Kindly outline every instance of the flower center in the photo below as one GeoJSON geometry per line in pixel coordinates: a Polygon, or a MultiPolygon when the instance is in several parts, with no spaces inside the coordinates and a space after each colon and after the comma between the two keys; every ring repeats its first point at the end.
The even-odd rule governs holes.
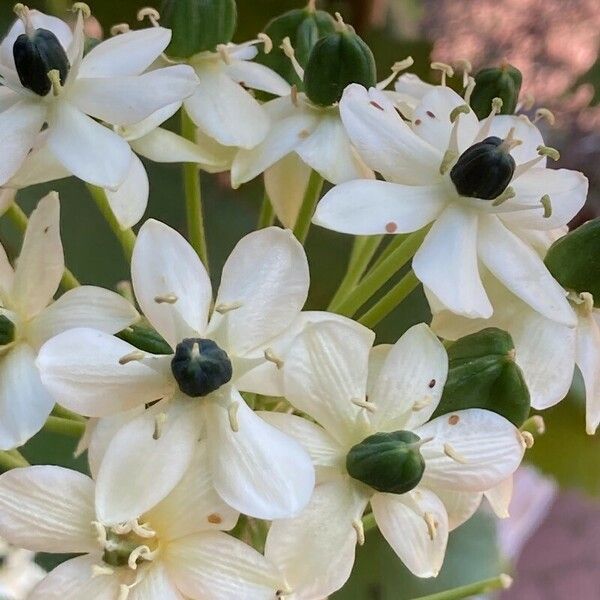
{"type": "Polygon", "coordinates": [[[95,521],[94,525],[98,533],[98,540],[104,550],[102,559],[105,564],[113,568],[126,567],[135,570],[141,562],[154,560],[158,550],[158,542],[155,531],[146,524],[141,525],[135,520],[123,524],[108,528],[95,521]]]}
{"type": "Polygon", "coordinates": [[[227,353],[223,350],[212,340],[199,338],[187,338],[177,345],[175,353],[171,363],[171,369],[181,391],[191,397],[199,397],[206,396],[231,380],[232,374],[232,365],[227,353]]]}
{"type": "Polygon", "coordinates": [[[450,171],[450,177],[455,186],[458,193],[462,196],[478,198],[486,200],[493,200],[502,194],[507,188],[513,177],[516,167],[514,159],[509,153],[513,140],[509,139],[503,140],[495,136],[491,136],[473,145],[460,155],[456,163],[450,171]]]}

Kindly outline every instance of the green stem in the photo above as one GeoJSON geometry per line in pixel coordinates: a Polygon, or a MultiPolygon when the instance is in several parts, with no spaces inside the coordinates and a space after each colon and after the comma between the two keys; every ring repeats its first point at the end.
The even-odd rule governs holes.
{"type": "MultiPolygon", "coordinates": [[[[208,270],[209,266],[207,245],[205,232],[201,188],[200,171],[197,164],[192,163],[185,163],[183,166],[184,180],[184,186],[186,202],[186,213],[189,241],[208,270]]],[[[196,126],[183,108],[181,111],[181,135],[185,138],[195,143],[196,139],[196,126]]]]}
{"type": "Polygon", "coordinates": [[[352,252],[346,273],[338,289],[330,303],[330,307],[342,301],[358,283],[369,265],[384,236],[357,236],[354,241],[352,252]]]}
{"type": "Polygon", "coordinates": [[[265,228],[271,226],[275,221],[275,212],[269,197],[265,189],[265,191],[260,212],[257,229],[265,228]]]}
{"type": "Polygon", "coordinates": [[[390,237],[392,238],[390,241],[377,258],[374,262],[372,268],[376,267],[382,262],[401,245],[407,238],[411,234],[397,234],[390,237]]]}
{"type": "Polygon", "coordinates": [[[307,238],[311,223],[312,218],[317,204],[319,200],[324,181],[320,174],[313,170],[311,173],[300,210],[294,228],[294,234],[299,241],[303,244],[307,238]]]}
{"type": "Polygon", "coordinates": [[[359,322],[369,328],[373,328],[392,312],[401,302],[413,292],[420,283],[412,268],[405,276],[359,319],[359,322]]]}
{"type": "Polygon", "coordinates": [[[136,239],[134,232],[130,228],[126,229],[122,229],[112,210],[108,201],[104,189],[87,183],[87,187],[101,214],[107,222],[110,228],[121,245],[123,253],[130,263],[136,239]]]}
{"type": "Polygon", "coordinates": [[[512,583],[512,578],[505,574],[500,574],[499,576],[449,590],[425,596],[421,596],[412,600],[458,600],[498,590],[508,589],[512,583]]]}
{"type": "Polygon", "coordinates": [[[52,415],[58,417],[65,419],[83,423],[86,423],[86,419],[80,415],[69,410],[57,404],[56,404],[52,412],[52,415]]]}
{"type": "Polygon", "coordinates": [[[29,466],[29,463],[23,458],[19,456],[15,456],[14,451],[0,451],[0,471],[4,472],[8,470],[29,466]]]}
{"type": "Polygon", "coordinates": [[[404,240],[386,259],[369,271],[363,279],[345,299],[330,306],[330,311],[350,317],[354,315],[358,309],[394,276],[414,255],[420,246],[429,228],[424,228],[421,230],[413,233],[404,240]]]}
{"type": "Polygon", "coordinates": [[[49,416],[43,428],[46,431],[76,438],[80,438],[85,432],[85,423],[59,417],[49,416]]]}
{"type": "Polygon", "coordinates": [[[372,529],[376,528],[377,524],[373,512],[371,512],[364,516],[363,516],[362,520],[363,524],[363,529],[365,533],[372,529]]]}

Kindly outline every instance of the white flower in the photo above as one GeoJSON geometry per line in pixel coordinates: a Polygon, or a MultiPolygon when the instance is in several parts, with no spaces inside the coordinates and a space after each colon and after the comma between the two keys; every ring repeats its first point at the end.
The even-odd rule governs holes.
{"type": "MultiPolygon", "coordinates": [[[[275,351],[277,339],[295,324],[307,296],[309,284],[308,264],[302,247],[288,231],[273,227],[249,234],[239,242],[224,266],[221,283],[210,320],[212,293],[208,274],[193,249],[181,235],[160,222],[149,220],[140,230],[132,257],[132,278],[137,300],[146,317],[169,344],[176,356],[145,354],[124,341],[92,329],[79,329],[56,337],[43,347],[38,362],[44,381],[58,402],[82,414],[98,417],[112,415],[163,398],[173,400],[158,416],[148,411],[122,428],[111,442],[104,463],[97,480],[100,491],[109,495],[127,479],[154,479],[154,473],[163,469],[169,473],[152,487],[157,500],[167,494],[186,469],[198,437],[208,439],[211,468],[217,491],[229,504],[244,513],[261,518],[274,518],[297,513],[308,501],[314,484],[314,472],[309,457],[298,443],[260,419],[245,402],[238,390],[269,393],[278,386],[280,358],[275,351]],[[218,372],[203,369],[205,355],[218,372]],[[167,420],[159,425],[162,433],[155,436],[156,418],[167,420]],[[261,367],[260,377],[254,377],[255,367],[261,367]],[[148,454],[155,457],[148,466],[148,454]]],[[[109,507],[125,521],[141,511],[138,500],[121,491],[121,507],[109,507]]]]}
{"type": "Polygon", "coordinates": [[[260,39],[238,45],[232,44],[219,45],[218,52],[202,52],[190,58],[189,63],[194,69],[200,83],[193,95],[185,100],[184,107],[201,132],[223,145],[244,148],[253,148],[265,138],[269,129],[269,119],[259,103],[246,88],[260,90],[277,95],[289,95],[290,85],[271,69],[251,61],[256,55],[257,51],[254,45],[260,43],[271,43],[266,39],[260,39]]]}
{"type": "MultiPolygon", "coordinates": [[[[587,191],[587,179],[577,171],[545,169],[545,158],[537,153],[553,153],[544,147],[540,132],[525,118],[492,114],[480,123],[461,97],[446,87],[437,87],[425,95],[415,110],[412,123],[406,123],[389,100],[381,92],[352,85],[347,88],[340,106],[343,121],[352,141],[367,164],[388,181],[354,181],[336,187],[326,195],[317,208],[314,222],[328,228],[347,233],[368,235],[412,232],[434,223],[413,260],[413,268],[418,278],[453,312],[469,317],[491,317],[492,306],[480,277],[480,268],[485,267],[506,287],[542,314],[558,322],[573,326],[576,320],[561,288],[550,275],[537,254],[518,234],[523,230],[549,230],[565,225],[584,204],[587,191]],[[509,187],[494,201],[460,196],[450,175],[452,166],[467,149],[490,136],[505,139],[506,149],[521,141],[509,151],[516,165],[509,187]]],[[[496,172],[490,169],[480,174],[480,182],[487,182],[496,172]]]]}
{"type": "MultiPolygon", "coordinates": [[[[281,576],[257,550],[222,532],[234,527],[239,515],[226,505],[214,491],[207,468],[208,452],[203,442],[198,447],[188,471],[177,486],[165,499],[150,506],[146,511],[123,523],[107,521],[99,511],[94,481],[85,475],[56,466],[36,466],[10,471],[0,477],[0,533],[11,542],[38,552],[83,554],[55,568],[32,592],[29,600],[89,600],[175,600],[184,597],[194,600],[228,600],[232,598],[251,600],[271,600],[275,598],[281,576]]],[[[145,490],[143,486],[135,491],[142,496],[145,490]]]]}
{"type": "Polygon", "coordinates": [[[113,292],[92,286],[84,286],[68,291],[55,302],[51,302],[64,272],[64,259],[59,228],[59,202],[57,193],[52,193],[41,201],[31,215],[16,268],[12,268],[0,244],[0,317],[8,327],[14,327],[14,333],[0,343],[0,449],[10,449],[22,445],[42,427],[54,404],[54,400],[42,383],[35,362],[38,349],[46,340],[72,327],[90,326],[110,334],[121,330],[137,320],[138,314],[126,300],[113,292]]]}
{"type": "Polygon", "coordinates": [[[7,600],[25,600],[31,591],[40,580],[44,577],[46,573],[40,566],[35,563],[35,557],[34,553],[24,549],[10,546],[0,537],[0,598],[7,600]]]}
{"type": "Polygon", "coordinates": [[[182,100],[193,92],[197,85],[197,80],[192,70],[186,65],[171,66],[142,74],[169,44],[171,34],[169,30],[158,28],[129,32],[100,43],[84,57],[83,8],[80,8],[74,35],[63,21],[20,5],[20,16],[0,45],[0,77],[3,85],[0,103],[0,135],[5,151],[5,158],[0,166],[0,185],[5,184],[19,169],[43,127],[47,125],[47,146],[67,171],[88,182],[115,190],[126,179],[132,160],[131,148],[123,139],[93,119],[119,126],[137,123],[164,107],[182,100]],[[51,90],[43,94],[44,73],[33,72],[22,65],[17,69],[13,55],[13,47],[19,35],[26,33],[31,38],[38,29],[47,30],[66,57],[66,76],[59,73],[60,60],[50,72],[51,90]],[[28,76],[35,78],[35,84],[24,84],[28,76]]]}
{"type": "Polygon", "coordinates": [[[472,493],[491,488],[507,478],[518,466],[523,455],[523,445],[519,431],[505,419],[490,411],[470,409],[429,420],[440,399],[447,374],[447,357],[443,346],[424,324],[413,327],[394,345],[371,348],[375,334],[364,328],[350,327],[341,323],[320,323],[306,328],[295,341],[286,358],[284,376],[286,397],[299,410],[315,418],[316,424],[299,417],[282,413],[264,413],[264,418],[300,440],[310,452],[320,478],[310,504],[297,518],[274,521],[267,539],[266,556],[281,568],[287,579],[287,586],[302,600],[321,598],[341,587],[349,576],[354,559],[356,541],[362,541],[362,513],[370,501],[379,529],[398,555],[412,572],[421,577],[435,576],[442,565],[449,529],[458,522],[458,511],[466,511],[462,496],[471,504],[481,499],[472,493]],[[378,492],[347,475],[346,457],[350,449],[374,433],[401,431],[414,432],[423,442],[420,450],[425,462],[424,474],[417,486],[403,494],[378,492]]]}

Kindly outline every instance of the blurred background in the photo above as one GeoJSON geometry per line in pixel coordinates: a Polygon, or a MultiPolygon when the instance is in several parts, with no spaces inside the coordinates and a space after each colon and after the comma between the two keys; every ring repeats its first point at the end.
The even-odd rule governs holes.
{"type": "MultiPolygon", "coordinates": [[[[600,215],[600,60],[598,54],[600,38],[600,4],[598,0],[367,0],[321,1],[318,8],[340,11],[370,45],[376,57],[381,80],[394,62],[410,55],[415,59],[414,71],[427,80],[436,81],[428,66],[432,60],[453,63],[460,59],[470,60],[475,70],[507,60],[524,72],[523,93],[533,95],[536,106],[550,108],[558,118],[555,127],[540,123],[547,144],[561,149],[560,166],[583,171],[592,183],[588,203],[578,222],[600,215]]],[[[500,523],[485,509],[452,534],[445,566],[437,581],[423,581],[410,576],[376,533],[369,534],[366,545],[359,549],[356,569],[347,586],[334,597],[338,600],[402,600],[486,578],[504,571],[514,574],[515,584],[501,600],[591,600],[600,598],[600,467],[600,438],[585,436],[581,381],[577,377],[567,400],[544,414],[549,434],[540,437],[527,456],[530,466],[519,474],[511,521],[500,523]]],[[[46,190],[59,190],[63,208],[62,227],[68,266],[82,282],[113,288],[117,282],[128,277],[127,265],[114,238],[87,195],[85,187],[72,179],[30,189],[19,195],[19,203],[28,212],[46,190]]],[[[233,193],[225,176],[202,176],[212,273],[217,278],[226,257],[240,237],[255,227],[262,195],[261,181],[252,182],[233,193]]],[[[313,227],[307,244],[312,276],[310,308],[323,308],[331,297],[346,267],[351,239],[313,227]]],[[[184,215],[181,167],[147,164],[152,185],[148,214],[184,231],[184,215]]],[[[274,15],[303,5],[303,0],[238,0],[239,20],[236,42],[253,38],[274,15]]],[[[116,23],[127,22],[136,27],[136,10],[149,4],[159,7],[159,0],[99,0],[90,3],[97,22],[90,23],[90,34],[100,36],[116,23]]],[[[85,470],[85,461],[73,459],[74,442],[48,434],[39,434],[22,451],[32,463],[62,464],[85,470]]],[[[402,307],[377,327],[379,342],[395,341],[409,325],[430,318],[425,301],[417,290],[402,307]]],[[[32,0],[29,5],[68,19],[65,0],[32,0]]],[[[0,238],[10,254],[19,250],[20,238],[10,225],[0,220],[0,238]]],[[[12,0],[0,0],[0,31],[4,32],[12,20],[12,0]]],[[[62,559],[43,555],[37,559],[47,569],[62,559]]]]}

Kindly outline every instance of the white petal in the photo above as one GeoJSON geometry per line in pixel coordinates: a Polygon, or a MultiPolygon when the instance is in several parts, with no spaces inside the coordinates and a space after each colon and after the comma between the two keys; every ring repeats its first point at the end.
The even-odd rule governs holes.
{"type": "Polygon", "coordinates": [[[507,203],[507,207],[515,207],[515,212],[502,213],[502,219],[509,225],[519,227],[546,230],[551,230],[567,224],[578,213],[585,203],[588,189],[588,180],[582,173],[565,169],[556,170],[552,169],[533,168],[511,182],[511,186],[515,191],[516,197],[507,203]],[[545,210],[541,203],[541,198],[545,195],[549,195],[552,211],[549,217],[544,216],[545,210]]]}
{"type": "Polygon", "coordinates": [[[311,172],[311,168],[307,165],[294,153],[290,153],[264,171],[264,181],[265,189],[279,221],[287,228],[293,229],[307,188],[311,172]]]}
{"type": "MultiPolygon", "coordinates": [[[[450,119],[451,112],[457,107],[466,105],[465,100],[450,88],[445,86],[434,86],[423,98],[414,111],[413,122],[414,131],[423,139],[436,148],[443,154],[449,146],[451,132],[454,125],[450,119]]],[[[479,121],[472,110],[465,114],[461,114],[458,118],[458,146],[462,152],[467,149],[473,142],[479,129],[479,121]]]]}
{"type": "Polygon", "coordinates": [[[386,180],[411,185],[430,185],[440,178],[438,170],[442,157],[441,153],[417,136],[403,120],[385,94],[374,89],[368,90],[357,84],[352,84],[346,88],[340,104],[340,112],[346,130],[359,154],[369,167],[381,173],[386,180]]]}
{"type": "Polygon", "coordinates": [[[109,189],[105,190],[107,200],[113,213],[122,229],[127,229],[137,224],[142,218],[147,208],[149,193],[149,185],[148,176],[144,166],[138,157],[132,154],[129,170],[125,179],[117,189],[113,191],[109,189]]]}
{"type": "Polygon", "coordinates": [[[122,137],[131,143],[150,133],[160,126],[174,115],[175,115],[182,105],[182,101],[178,101],[165,106],[158,110],[148,117],[137,123],[125,126],[120,128],[119,132],[122,137]]]}
{"type": "Polygon", "coordinates": [[[11,186],[19,189],[64,178],[72,175],[58,160],[52,153],[46,144],[42,143],[38,148],[34,148],[28,155],[20,169],[10,181],[11,186]]]}
{"type": "Polygon", "coordinates": [[[146,568],[141,581],[134,586],[127,597],[127,600],[184,600],[183,596],[178,591],[167,569],[167,566],[161,562],[156,561],[146,568]]]}
{"type": "Polygon", "coordinates": [[[118,135],[89,117],[65,101],[57,102],[53,112],[47,142],[50,149],[68,170],[76,176],[92,184],[107,188],[115,189],[125,180],[131,160],[131,150],[128,144],[118,135]]]}
{"type": "Polygon", "coordinates": [[[196,253],[183,236],[163,223],[152,219],[145,222],[139,232],[132,256],[132,280],[137,300],[143,312],[157,330],[173,348],[185,337],[196,337],[205,330],[212,296],[210,281],[205,268],[196,253]],[[172,294],[177,297],[176,302],[157,302],[156,298],[172,294]]]}
{"type": "Polygon", "coordinates": [[[115,600],[118,596],[120,589],[120,582],[118,577],[114,575],[93,575],[93,567],[101,563],[100,557],[87,555],[68,560],[57,567],[36,587],[27,600],[81,600],[85,599],[102,600],[115,600]]]}
{"type": "Polygon", "coordinates": [[[494,487],[488,490],[484,494],[497,517],[500,518],[507,518],[510,516],[509,509],[513,493],[513,476],[511,476],[506,479],[494,487]]]}
{"type": "Polygon", "coordinates": [[[297,337],[285,360],[284,381],[285,395],[292,405],[314,418],[331,435],[341,444],[350,445],[357,442],[356,436],[360,434],[365,424],[366,410],[352,403],[353,399],[365,401],[369,352],[375,335],[367,329],[362,332],[344,324],[333,322],[324,322],[310,325],[297,337]]]}
{"type": "MultiPolygon", "coordinates": [[[[544,145],[544,141],[538,128],[527,118],[523,115],[496,115],[492,120],[488,135],[502,138],[506,138],[510,130],[514,128],[513,138],[521,141],[521,144],[511,149],[510,153],[517,165],[521,164],[539,157],[537,149],[540,145],[544,145]]],[[[537,166],[545,167],[547,158],[543,158],[537,166]]]]}
{"type": "Polygon", "coordinates": [[[416,75],[412,73],[405,73],[399,76],[394,84],[394,88],[396,92],[404,94],[411,97],[416,100],[421,100],[426,94],[432,90],[435,86],[422,80],[416,75]]]}
{"type": "Polygon", "coordinates": [[[228,258],[222,270],[222,277],[215,305],[233,305],[239,303],[240,307],[223,314],[214,311],[210,324],[211,330],[226,328],[228,341],[228,350],[235,355],[241,356],[255,349],[264,350],[263,345],[287,329],[297,317],[307,298],[309,285],[309,274],[307,258],[303,248],[290,231],[274,227],[269,227],[249,234],[240,240],[228,258]]]}
{"type": "Polygon", "coordinates": [[[480,506],[483,496],[482,492],[460,492],[443,489],[436,489],[436,495],[442,502],[448,514],[448,522],[449,530],[453,531],[472,517],[480,506]]]}
{"type": "Polygon", "coordinates": [[[119,430],[112,439],[102,461],[96,483],[96,511],[101,522],[108,524],[122,523],[139,517],[154,507],[169,494],[182,478],[191,464],[198,437],[198,427],[193,415],[185,411],[181,412],[168,411],[160,435],[156,435],[156,415],[151,411],[136,418],[119,430]]]}
{"type": "Polygon", "coordinates": [[[480,221],[478,241],[478,253],[481,260],[494,276],[498,279],[510,290],[533,308],[548,318],[569,326],[574,326],[576,322],[574,313],[566,299],[564,290],[552,277],[537,253],[511,232],[495,216],[481,216],[480,221]]]}
{"type": "Polygon", "coordinates": [[[0,358],[0,450],[6,450],[18,447],[22,445],[41,429],[52,409],[54,401],[42,384],[39,373],[35,364],[35,354],[32,348],[23,343],[19,343],[0,358]]]}
{"type": "Polygon", "coordinates": [[[0,185],[4,185],[20,168],[34,144],[36,137],[39,133],[46,118],[46,109],[43,104],[28,100],[22,100],[0,113],[0,137],[3,149],[3,158],[0,162],[0,185]]]}
{"type": "Polygon", "coordinates": [[[443,504],[437,496],[424,488],[420,487],[412,492],[401,495],[376,493],[370,501],[378,527],[385,538],[410,571],[416,576],[424,578],[437,576],[441,568],[444,559],[448,536],[448,517],[443,504]]]}
{"type": "Polygon", "coordinates": [[[269,122],[263,110],[257,101],[244,89],[232,80],[221,69],[209,68],[204,68],[196,71],[200,81],[197,91],[185,101],[185,107],[191,118],[202,131],[222,144],[228,146],[236,146],[242,148],[253,148],[261,142],[267,134],[269,126],[269,122]]]}
{"type": "Polygon", "coordinates": [[[126,328],[138,319],[139,315],[133,306],[124,298],[115,292],[94,286],[81,286],[63,294],[58,300],[50,305],[37,316],[30,325],[30,335],[34,336],[32,343],[38,347],[51,338],[69,329],[80,327],[89,327],[107,333],[112,334],[126,328]]]}
{"type": "Polygon", "coordinates": [[[358,235],[368,235],[390,233],[405,233],[418,230],[436,218],[444,208],[444,190],[440,185],[418,186],[407,186],[386,182],[361,179],[344,183],[333,188],[323,197],[318,205],[312,222],[331,230],[358,235]]]}
{"type": "Polygon", "coordinates": [[[247,88],[261,90],[279,96],[288,96],[291,89],[289,83],[274,71],[269,68],[257,63],[243,60],[233,60],[224,70],[233,80],[247,88]]]}
{"type": "Polygon", "coordinates": [[[221,402],[237,403],[237,431],[233,431],[229,418],[227,405],[223,406],[213,401],[207,405],[205,414],[210,463],[216,490],[229,505],[247,515],[263,519],[283,518],[297,514],[309,501],[314,486],[315,474],[309,455],[298,442],[265,422],[252,411],[239,394],[230,388],[229,397],[223,397],[221,402]]]}
{"type": "Polygon", "coordinates": [[[335,439],[328,434],[322,427],[304,418],[286,413],[263,411],[256,412],[263,420],[292,437],[305,447],[309,454],[313,463],[317,467],[331,467],[341,472],[345,471],[345,452],[335,439]]]}
{"type": "Polygon", "coordinates": [[[179,102],[192,94],[197,85],[197,79],[192,68],[186,65],[176,65],[154,70],[142,75],[104,78],[78,78],[69,96],[71,102],[85,113],[113,125],[123,125],[134,124],[148,117],[158,110],[175,102],[179,102]]]}
{"type": "Polygon", "coordinates": [[[364,163],[353,146],[338,113],[331,114],[327,113],[322,116],[313,132],[297,146],[296,151],[303,161],[323,176],[325,180],[335,184],[362,178],[374,178],[373,173],[364,163]]]}
{"type": "Polygon", "coordinates": [[[487,318],[492,315],[492,307],[480,279],[477,258],[478,216],[475,212],[463,208],[456,204],[451,204],[439,217],[428,234],[413,260],[413,269],[423,285],[429,288],[445,306],[453,312],[472,318],[478,317],[487,318]]]}
{"type": "Polygon", "coordinates": [[[111,77],[136,75],[146,70],[158,57],[169,44],[171,37],[171,31],[161,27],[152,27],[141,30],[132,31],[112,37],[95,46],[85,57],[81,65],[79,73],[81,77],[111,77]]]}
{"type": "Polygon", "coordinates": [[[228,506],[218,495],[215,491],[209,465],[207,446],[205,442],[200,442],[196,447],[195,452],[188,469],[183,477],[168,496],[152,509],[148,516],[153,528],[158,531],[161,540],[168,541],[203,531],[213,530],[229,530],[234,527],[240,514],[228,506]]]}
{"type": "Polygon", "coordinates": [[[37,363],[44,384],[51,394],[66,408],[87,416],[102,417],[160,399],[173,390],[174,383],[170,375],[170,356],[151,357],[146,361],[132,361],[120,365],[119,360],[137,350],[130,344],[105,333],[93,329],[77,328],[61,333],[44,344],[40,350],[37,363]]]}
{"type": "Polygon", "coordinates": [[[87,476],[65,468],[53,466],[34,466],[12,470],[0,476],[0,533],[9,543],[37,552],[54,552],[75,553],[92,552],[98,548],[92,524],[95,519],[93,502],[94,488],[93,481],[87,476]]]}
{"type": "Polygon", "coordinates": [[[409,329],[390,350],[368,398],[373,402],[377,409],[371,416],[372,427],[377,431],[409,430],[427,421],[439,404],[446,380],[448,369],[448,358],[443,345],[425,324],[418,324],[409,329]]]}
{"type": "Polygon", "coordinates": [[[427,487],[469,492],[487,491],[511,475],[519,465],[524,453],[524,445],[519,432],[508,420],[490,411],[479,409],[469,409],[438,417],[414,431],[422,438],[435,438],[421,447],[421,452],[427,464],[422,482],[427,487]],[[451,458],[448,454],[453,454],[456,458],[451,458]]]}
{"type": "Polygon", "coordinates": [[[281,577],[274,566],[255,550],[241,541],[221,532],[206,532],[189,536],[169,545],[167,549],[165,559],[169,573],[181,592],[193,600],[217,600],[226,599],[247,600],[271,600],[276,597],[276,591],[281,588],[281,577]]]}
{"type": "Polygon", "coordinates": [[[40,201],[31,215],[16,268],[12,294],[12,300],[24,317],[32,317],[41,311],[51,300],[58,287],[64,271],[64,258],[62,245],[60,237],[60,207],[58,194],[51,193],[40,201]]]}
{"type": "Polygon", "coordinates": [[[5,84],[0,87],[0,112],[4,112],[4,111],[12,106],[16,103],[21,99],[21,95],[8,88],[5,84]]]}
{"type": "Polygon", "coordinates": [[[278,566],[285,578],[287,584],[299,598],[324,598],[341,588],[350,575],[354,563],[357,538],[352,522],[360,520],[368,499],[346,476],[317,486],[310,503],[297,518],[274,521],[267,537],[265,552],[266,557],[278,566]]]}
{"type": "Polygon", "coordinates": [[[594,434],[600,422],[600,327],[593,314],[579,316],[577,332],[577,364],[581,371],[585,383],[586,401],[586,430],[588,434],[594,434]]]}

